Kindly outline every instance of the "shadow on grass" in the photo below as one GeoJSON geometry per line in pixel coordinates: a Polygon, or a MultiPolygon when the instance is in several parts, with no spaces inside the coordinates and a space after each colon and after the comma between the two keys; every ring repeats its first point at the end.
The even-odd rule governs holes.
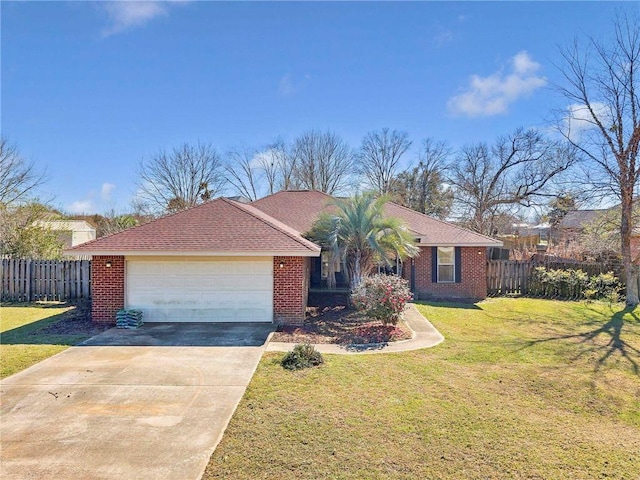
{"type": "Polygon", "coordinates": [[[625,322],[624,315],[631,315],[629,321],[640,325],[640,319],[634,312],[634,307],[628,307],[620,311],[613,313],[607,322],[597,328],[579,334],[561,335],[554,337],[528,341],[523,348],[531,347],[542,343],[559,340],[577,339],[584,348],[570,360],[574,361],[590,353],[598,353],[599,357],[595,366],[595,371],[599,370],[611,356],[617,353],[629,363],[635,375],[640,376],[640,350],[629,344],[622,336],[622,332],[625,322]],[[603,344],[595,343],[602,335],[607,341],[603,344]]]}
{"type": "Polygon", "coordinates": [[[0,333],[0,344],[7,345],[59,345],[72,346],[100,332],[104,329],[92,323],[88,311],[88,303],[78,302],[74,303],[68,302],[57,302],[55,303],[34,303],[10,304],[11,307],[19,307],[40,308],[44,309],[72,307],[72,309],[25,324],[0,333]]]}
{"type": "Polygon", "coordinates": [[[477,310],[482,310],[482,308],[474,303],[470,303],[439,301],[413,301],[417,305],[423,305],[437,307],[442,307],[458,309],[477,310]]]}

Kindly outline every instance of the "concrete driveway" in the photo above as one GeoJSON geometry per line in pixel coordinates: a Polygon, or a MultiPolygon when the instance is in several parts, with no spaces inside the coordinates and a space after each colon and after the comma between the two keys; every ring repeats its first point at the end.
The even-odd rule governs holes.
{"type": "Polygon", "coordinates": [[[73,347],[1,382],[1,420],[0,424],[1,460],[0,476],[4,479],[143,479],[200,479],[211,454],[221,437],[258,364],[273,326],[266,324],[181,324],[148,324],[137,330],[110,330],[89,340],[82,346],[73,347]]]}

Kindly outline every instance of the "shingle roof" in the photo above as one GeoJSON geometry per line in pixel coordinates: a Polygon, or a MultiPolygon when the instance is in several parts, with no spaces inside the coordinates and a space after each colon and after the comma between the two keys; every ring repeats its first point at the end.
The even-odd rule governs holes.
{"type": "Polygon", "coordinates": [[[607,210],[569,210],[558,224],[558,228],[575,229],[581,229],[598,218],[598,216],[607,212],[607,210]]]}
{"type": "Polygon", "coordinates": [[[257,254],[270,252],[280,255],[318,256],[320,247],[304,238],[295,230],[251,206],[221,198],[109,236],[103,237],[68,250],[73,253],[103,254],[107,253],[134,254],[145,254],[174,252],[181,254],[185,253],[220,254],[257,254]]]}
{"type": "Polygon", "coordinates": [[[443,246],[449,245],[466,246],[501,246],[502,242],[492,238],[429,216],[402,206],[392,202],[388,202],[384,208],[387,215],[402,219],[410,230],[420,237],[420,244],[426,245],[443,246]]]}
{"type": "MultiPolygon", "coordinates": [[[[293,190],[295,191],[282,191],[253,202],[252,205],[302,233],[307,233],[321,212],[329,212],[335,208],[332,203],[333,197],[322,192],[293,190]]],[[[501,246],[502,242],[449,223],[435,219],[429,216],[391,202],[385,204],[385,212],[389,215],[402,219],[407,225],[410,230],[420,237],[422,245],[501,246]]]]}
{"type": "Polygon", "coordinates": [[[319,191],[297,190],[290,190],[286,191],[281,191],[250,203],[250,204],[268,215],[290,226],[302,234],[309,232],[320,213],[325,211],[329,212],[335,209],[333,202],[334,198],[327,194],[319,191]]]}

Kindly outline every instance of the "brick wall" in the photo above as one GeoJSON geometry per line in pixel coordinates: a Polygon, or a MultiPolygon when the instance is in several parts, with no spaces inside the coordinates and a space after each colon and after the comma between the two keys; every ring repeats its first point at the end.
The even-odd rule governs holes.
{"type": "Polygon", "coordinates": [[[94,322],[109,323],[115,324],[115,316],[116,312],[124,307],[125,269],[124,256],[93,256],[92,261],[91,277],[92,285],[92,318],[94,322]],[[111,267],[106,266],[107,262],[111,262],[111,267]]]}
{"type": "Polygon", "coordinates": [[[310,265],[309,258],[305,257],[274,257],[274,296],[273,300],[274,304],[274,319],[277,323],[286,324],[302,324],[304,320],[308,294],[309,271],[310,265]],[[282,268],[279,267],[282,262],[282,268]]]}
{"type": "MultiPolygon", "coordinates": [[[[484,299],[487,295],[486,265],[487,259],[485,247],[461,247],[461,283],[431,283],[432,276],[431,247],[421,247],[419,256],[414,259],[415,269],[415,289],[414,294],[416,299],[484,299]]],[[[411,261],[407,261],[404,266],[403,277],[409,280],[411,279],[411,261]]]]}

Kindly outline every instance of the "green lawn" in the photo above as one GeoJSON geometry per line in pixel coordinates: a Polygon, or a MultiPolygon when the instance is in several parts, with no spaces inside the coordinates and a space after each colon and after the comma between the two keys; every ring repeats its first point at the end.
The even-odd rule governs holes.
{"type": "Polygon", "coordinates": [[[29,304],[4,304],[0,306],[0,379],[11,375],[59,352],[85,339],[88,335],[62,334],[46,334],[39,331],[61,320],[76,307],[61,303],[31,303],[29,304]]]}
{"type": "Polygon", "coordinates": [[[264,479],[571,479],[614,478],[630,480],[640,478],[640,309],[622,311],[623,306],[528,299],[492,299],[473,305],[424,304],[418,307],[446,337],[445,342],[431,349],[397,354],[349,356],[326,356],[324,366],[300,372],[285,371],[279,364],[282,354],[265,355],[218,448],[214,452],[203,478],[264,479]]]}

